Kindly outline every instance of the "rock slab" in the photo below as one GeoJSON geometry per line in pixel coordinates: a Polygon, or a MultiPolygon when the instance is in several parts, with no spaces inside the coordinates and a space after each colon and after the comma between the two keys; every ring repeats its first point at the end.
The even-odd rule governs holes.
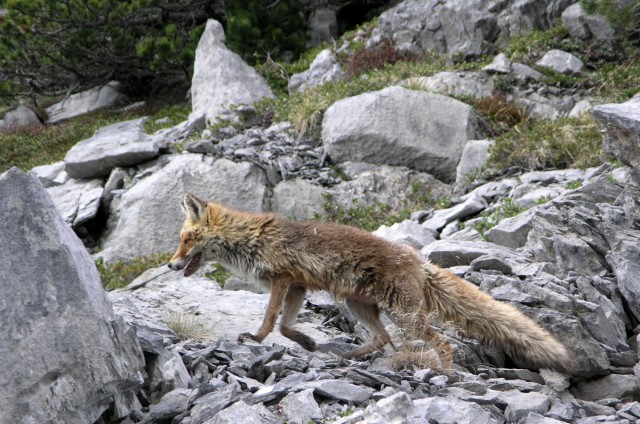
{"type": "Polygon", "coordinates": [[[0,303],[0,355],[4,362],[0,380],[0,422],[43,423],[47,422],[82,423],[95,422],[115,402],[113,410],[117,418],[122,418],[140,406],[134,392],[142,383],[141,371],[145,365],[135,333],[115,316],[102,288],[94,263],[80,241],[58,213],[48,194],[35,177],[13,168],[0,176],[0,214],[3,218],[0,233],[0,251],[5,261],[0,273],[3,294],[0,303]]]}

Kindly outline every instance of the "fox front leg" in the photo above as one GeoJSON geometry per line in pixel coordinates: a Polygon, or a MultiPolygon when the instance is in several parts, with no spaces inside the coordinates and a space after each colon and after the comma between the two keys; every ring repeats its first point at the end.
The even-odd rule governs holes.
{"type": "Polygon", "coordinates": [[[238,342],[242,343],[248,339],[253,340],[260,343],[274,329],[277,318],[280,311],[286,294],[288,289],[288,285],[276,282],[272,282],[269,299],[263,322],[255,335],[248,332],[241,333],[238,338],[238,342]]]}

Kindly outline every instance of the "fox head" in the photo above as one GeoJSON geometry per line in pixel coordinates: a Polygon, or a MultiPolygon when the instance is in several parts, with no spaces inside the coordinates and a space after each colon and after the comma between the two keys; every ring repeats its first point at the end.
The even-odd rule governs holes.
{"type": "Polygon", "coordinates": [[[204,232],[206,232],[209,221],[208,203],[189,193],[185,193],[181,202],[181,206],[186,216],[180,235],[180,244],[176,252],[168,264],[169,268],[176,271],[184,269],[184,276],[189,276],[196,272],[205,261],[205,254],[206,250],[204,232]]]}

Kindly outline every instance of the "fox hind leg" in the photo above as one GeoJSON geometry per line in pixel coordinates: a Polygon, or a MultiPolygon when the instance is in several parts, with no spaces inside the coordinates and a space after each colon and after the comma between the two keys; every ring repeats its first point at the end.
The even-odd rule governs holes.
{"type": "Polygon", "coordinates": [[[316,351],[316,342],[310,337],[297,330],[292,327],[297,317],[299,311],[304,301],[306,292],[305,287],[293,285],[289,287],[289,288],[285,297],[280,324],[280,330],[281,334],[297,343],[305,349],[309,351],[316,351]]]}
{"type": "Polygon", "coordinates": [[[358,322],[362,323],[372,337],[371,341],[366,343],[343,356],[347,359],[356,359],[373,352],[381,350],[387,344],[391,341],[390,336],[382,324],[379,318],[379,307],[374,303],[367,303],[353,299],[346,299],[345,303],[358,322]]]}

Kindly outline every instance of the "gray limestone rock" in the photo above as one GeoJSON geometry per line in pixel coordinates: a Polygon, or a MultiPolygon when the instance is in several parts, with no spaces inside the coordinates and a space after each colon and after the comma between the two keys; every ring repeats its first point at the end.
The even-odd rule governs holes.
{"type": "Polygon", "coordinates": [[[78,143],[69,150],[65,157],[65,169],[71,178],[90,178],[107,176],[114,167],[126,167],[150,160],[158,156],[160,149],[160,144],[147,135],[144,129],[145,118],[134,120],[121,122],[101,128],[90,138],[78,143]]]}
{"type": "Polygon", "coordinates": [[[589,40],[590,39],[601,41],[613,41],[616,37],[615,32],[611,25],[604,16],[596,14],[588,14],[584,12],[580,3],[575,3],[565,9],[562,15],[562,21],[572,37],[589,40]]]}
{"type": "Polygon", "coordinates": [[[579,399],[594,401],[606,398],[617,398],[623,400],[630,401],[638,398],[640,394],[640,383],[637,376],[633,375],[611,374],[606,376],[592,380],[586,380],[580,382],[570,391],[579,399]]]}
{"type": "Polygon", "coordinates": [[[469,178],[472,172],[475,170],[481,169],[486,164],[489,157],[489,149],[494,144],[494,140],[469,140],[464,147],[464,149],[456,169],[456,183],[459,185],[463,185],[469,182],[469,178]]]}
{"type": "Polygon", "coordinates": [[[273,189],[271,200],[271,208],[284,216],[301,220],[311,219],[323,213],[322,205],[328,192],[326,188],[311,183],[301,178],[297,178],[279,182],[273,189]]]}
{"type": "Polygon", "coordinates": [[[322,141],[328,154],[334,162],[355,161],[404,166],[429,173],[445,182],[452,182],[455,178],[455,169],[465,144],[469,139],[477,139],[478,131],[476,117],[471,107],[454,99],[433,93],[426,93],[395,86],[378,91],[343,99],[335,103],[325,112],[322,125],[322,141]]]}
{"type": "Polygon", "coordinates": [[[217,118],[222,116],[232,105],[251,104],[265,97],[273,97],[271,90],[266,83],[254,69],[248,65],[235,53],[227,49],[224,43],[225,35],[221,24],[215,20],[210,19],[196,49],[193,75],[191,89],[192,111],[189,117],[190,123],[204,117],[209,123],[215,123],[217,118]]]}
{"type": "Polygon", "coordinates": [[[409,87],[417,86],[424,90],[444,95],[457,97],[466,96],[478,99],[484,98],[492,95],[495,87],[492,79],[484,74],[479,72],[459,72],[443,71],[428,77],[418,77],[405,80],[402,84],[409,87]]]}
{"type": "Polygon", "coordinates": [[[390,241],[410,246],[416,249],[420,249],[436,240],[433,233],[425,228],[415,221],[406,220],[399,223],[394,224],[390,226],[383,225],[375,231],[372,234],[390,241]]]}
{"type": "Polygon", "coordinates": [[[179,232],[184,221],[184,214],[180,208],[180,202],[186,190],[203,199],[219,202],[229,207],[258,212],[266,209],[267,190],[264,172],[250,162],[235,163],[225,159],[221,159],[212,163],[205,160],[200,154],[184,154],[171,157],[168,164],[137,183],[123,194],[118,204],[119,211],[110,233],[103,242],[103,249],[98,255],[108,261],[123,259],[128,259],[157,252],[172,252],[177,248],[179,232]]]}
{"type": "Polygon", "coordinates": [[[0,391],[0,421],[33,423],[48,422],[83,423],[94,422],[115,402],[114,418],[122,418],[140,407],[134,393],[142,385],[143,356],[134,332],[115,316],[103,290],[95,265],[80,241],[56,210],[48,194],[35,178],[13,168],[0,176],[0,214],[3,218],[0,234],[2,256],[8,260],[8,265],[0,268],[0,278],[3,288],[3,299],[0,305],[1,336],[0,341],[0,355],[5,362],[0,378],[0,387],[11,388],[0,391]]]}
{"type": "Polygon", "coordinates": [[[295,393],[291,393],[284,397],[279,403],[288,422],[292,424],[306,424],[313,420],[318,420],[324,418],[321,410],[314,398],[313,393],[313,389],[308,389],[295,393]]]}
{"type": "Polygon", "coordinates": [[[93,88],[79,93],[73,94],[62,101],[54,104],[46,108],[46,112],[48,117],[47,123],[54,123],[103,109],[117,107],[126,105],[129,101],[128,97],[124,94],[122,86],[119,82],[112,81],[102,86],[93,88]]]}
{"type": "Polygon", "coordinates": [[[21,105],[16,108],[8,111],[0,121],[0,130],[4,130],[17,129],[32,126],[41,126],[42,124],[40,120],[34,111],[23,105],[21,105]]]}
{"type": "Polygon", "coordinates": [[[37,166],[31,169],[29,173],[36,175],[43,187],[48,188],[62,183],[65,181],[60,181],[59,175],[64,172],[65,166],[63,160],[52,164],[46,165],[37,166]]]}
{"type": "Polygon", "coordinates": [[[632,100],[618,104],[606,104],[594,107],[591,112],[594,117],[605,131],[603,141],[603,146],[606,151],[614,156],[624,164],[633,168],[636,173],[640,174],[640,101],[632,100]]]}
{"type": "Polygon", "coordinates": [[[332,81],[339,80],[345,77],[341,64],[338,61],[331,49],[324,49],[317,55],[310,65],[310,68],[304,72],[292,75],[289,81],[288,87],[289,93],[292,93],[306,90],[306,89],[332,81]]]}
{"type": "Polygon", "coordinates": [[[80,180],[70,179],[65,184],[49,187],[47,190],[60,214],[67,223],[74,227],[78,227],[96,216],[98,212],[104,191],[102,181],[97,179],[89,180],[80,180]]]}
{"type": "Polygon", "coordinates": [[[553,49],[546,53],[536,64],[539,66],[550,68],[559,73],[564,74],[578,74],[584,70],[584,63],[577,57],[561,50],[553,49]]]}
{"type": "Polygon", "coordinates": [[[439,397],[431,397],[427,398],[414,400],[415,418],[426,418],[430,424],[432,422],[440,424],[496,424],[504,422],[501,418],[495,416],[477,403],[473,402],[468,402],[452,397],[443,398],[439,397]]]}

